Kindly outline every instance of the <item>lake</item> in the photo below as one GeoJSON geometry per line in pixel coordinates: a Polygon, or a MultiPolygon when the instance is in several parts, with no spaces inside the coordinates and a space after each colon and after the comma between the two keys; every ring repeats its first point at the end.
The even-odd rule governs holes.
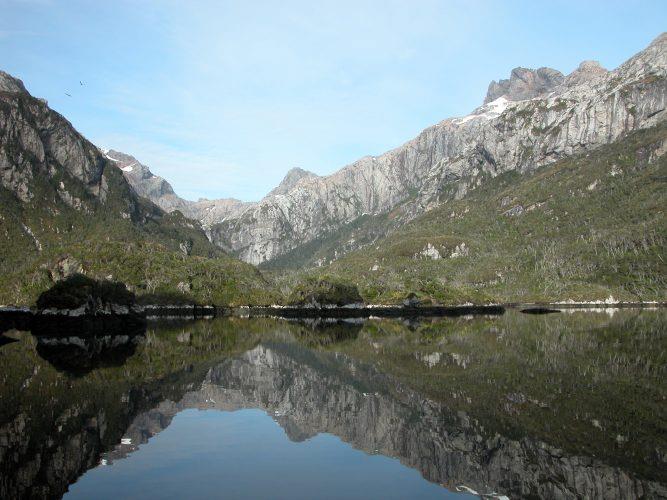
{"type": "Polygon", "coordinates": [[[588,309],[565,309],[555,314],[529,315],[510,309],[504,315],[449,318],[290,321],[266,318],[221,318],[195,321],[173,320],[149,321],[147,330],[112,336],[76,332],[64,337],[35,336],[26,331],[8,330],[0,338],[0,498],[9,498],[357,498],[667,498],[667,309],[588,309]]]}

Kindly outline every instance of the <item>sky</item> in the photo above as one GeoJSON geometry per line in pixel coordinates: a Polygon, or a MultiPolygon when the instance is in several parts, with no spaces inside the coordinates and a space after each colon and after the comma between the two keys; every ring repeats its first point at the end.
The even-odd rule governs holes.
{"type": "Polygon", "coordinates": [[[256,201],[278,184],[289,168],[300,167],[325,176],[365,155],[378,155],[415,137],[421,130],[448,117],[465,115],[481,104],[490,81],[508,77],[512,67],[552,67],[568,74],[583,60],[595,59],[610,70],[643,48],[667,28],[667,0],[594,1],[388,0],[247,1],[197,0],[0,0],[0,69],[22,79],[32,95],[44,98],[94,144],[130,153],[172,184],[177,194],[187,199],[232,197],[256,201]]]}

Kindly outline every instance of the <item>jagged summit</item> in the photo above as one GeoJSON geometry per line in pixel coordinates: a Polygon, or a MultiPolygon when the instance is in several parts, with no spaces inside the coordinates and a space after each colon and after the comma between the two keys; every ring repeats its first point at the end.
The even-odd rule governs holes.
{"type": "MultiPolygon", "coordinates": [[[[612,71],[608,71],[595,61],[584,61],[568,76],[552,68],[515,68],[508,79],[491,82],[484,104],[467,116],[443,120],[404,144],[378,156],[364,157],[332,174],[321,177],[298,167],[291,169],[278,186],[259,202],[243,202],[232,199],[189,201],[178,198],[168,184],[130,156],[112,150],[105,152],[123,172],[135,189],[167,211],[178,209],[189,217],[196,218],[205,227],[212,242],[251,263],[258,264],[285,256],[304,260],[310,257],[301,251],[324,235],[341,234],[364,214],[392,214],[391,224],[398,226],[439,204],[460,197],[486,179],[507,171],[526,172],[566,157],[603,146],[633,131],[654,126],[667,119],[667,34],[663,33],[643,50],[612,71]]],[[[0,157],[0,181],[21,195],[25,182],[12,171],[5,173],[0,157]]],[[[332,259],[363,244],[341,235],[332,259]]],[[[20,81],[0,72],[0,88],[15,91],[24,89],[20,81]]],[[[97,172],[90,164],[76,165],[76,172],[97,172]]],[[[38,147],[32,153],[38,157],[43,154],[38,147]]],[[[96,176],[87,185],[96,186],[96,176]]]]}
{"type": "Polygon", "coordinates": [[[298,184],[302,179],[318,177],[316,174],[298,167],[290,169],[278,186],[268,193],[267,197],[286,194],[298,184]]]}
{"type": "Polygon", "coordinates": [[[184,213],[188,203],[176,195],[171,185],[163,178],[152,173],[149,167],[138,161],[134,156],[112,149],[101,150],[105,157],[113,162],[123,173],[126,179],[133,188],[139,195],[149,199],[166,211],[180,210],[184,213]]]}
{"type": "Polygon", "coordinates": [[[178,196],[169,182],[152,172],[149,167],[143,164],[133,156],[113,149],[100,149],[106,158],[112,161],[123,173],[127,181],[140,196],[147,198],[167,212],[178,210],[186,216],[200,221],[203,227],[208,227],[215,222],[219,222],[229,216],[238,215],[242,210],[254,204],[231,198],[210,200],[205,198],[200,198],[196,201],[187,200],[178,196]]]}
{"type": "Polygon", "coordinates": [[[20,79],[16,78],[5,72],[0,70],[0,91],[5,92],[15,92],[28,93],[23,83],[20,79]]]}
{"type": "Polygon", "coordinates": [[[494,101],[500,97],[504,97],[511,101],[516,101],[530,99],[544,94],[564,82],[564,75],[560,72],[551,68],[543,67],[536,70],[522,67],[513,68],[509,79],[504,79],[490,82],[484,104],[494,101]]]}
{"type": "Polygon", "coordinates": [[[582,84],[586,82],[591,82],[602,78],[607,75],[608,71],[603,67],[602,67],[598,61],[587,60],[580,63],[577,69],[576,69],[565,78],[565,85],[569,87],[582,84]]]}
{"type": "Polygon", "coordinates": [[[631,58],[620,66],[616,71],[621,74],[627,74],[644,75],[650,73],[656,75],[664,75],[667,73],[666,69],[667,63],[667,33],[663,33],[651,42],[648,47],[631,58]]]}

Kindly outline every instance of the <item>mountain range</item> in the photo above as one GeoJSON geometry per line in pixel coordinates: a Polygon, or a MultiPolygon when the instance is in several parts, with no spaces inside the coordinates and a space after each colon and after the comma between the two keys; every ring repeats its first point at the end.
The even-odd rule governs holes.
{"type": "Polygon", "coordinates": [[[299,168],[291,169],[277,187],[256,203],[230,199],[188,201],[179,197],[170,184],[128,153],[94,147],[43,100],[30,95],[20,80],[0,71],[0,271],[0,303],[28,303],[53,281],[73,271],[120,279],[140,294],[173,293],[211,303],[239,304],[281,301],[297,281],[342,280],[355,284],[366,302],[396,302],[411,294],[437,303],[607,298],[610,294],[623,300],[659,300],[665,297],[665,200],[667,77],[667,34],[660,35],[646,48],[611,72],[588,60],[567,76],[552,68],[515,68],[508,79],[491,82],[482,105],[466,116],[445,119],[406,143],[379,156],[366,156],[328,176],[320,176],[299,168]],[[269,280],[250,264],[281,273],[269,280]]]}
{"type": "MultiPolygon", "coordinates": [[[[427,129],[407,143],[381,155],[364,157],[328,176],[318,176],[300,169],[290,170],[280,185],[257,203],[246,203],[230,199],[190,202],[177,198],[168,184],[158,177],[147,175],[144,166],[124,173],[135,189],[166,210],[178,209],[202,223],[213,243],[249,263],[266,265],[289,254],[293,262],[299,265],[328,263],[357,246],[340,240],[335,253],[314,259],[308,244],[334,235],[366,215],[386,214],[395,210],[396,227],[435,207],[463,196],[471,189],[504,172],[513,171],[525,173],[574,155],[592,150],[611,143],[632,131],[653,126],[665,120],[667,55],[667,34],[662,34],[645,49],[612,71],[607,71],[594,61],[584,61],[569,76],[550,68],[515,68],[508,79],[491,82],[482,105],[467,116],[447,119],[427,129]]],[[[114,152],[124,169],[129,162],[141,166],[134,158],[114,152]]]]}

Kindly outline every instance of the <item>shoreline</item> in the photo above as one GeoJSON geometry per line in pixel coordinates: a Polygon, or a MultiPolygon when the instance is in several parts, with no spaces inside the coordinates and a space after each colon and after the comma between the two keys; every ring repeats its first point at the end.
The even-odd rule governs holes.
{"type": "Polygon", "coordinates": [[[453,317],[467,315],[501,315],[508,309],[520,310],[541,309],[614,309],[633,308],[642,309],[667,307],[667,302],[619,302],[591,301],[579,302],[569,301],[567,302],[521,302],[494,304],[465,304],[449,306],[420,306],[412,307],[401,305],[363,304],[312,306],[284,306],[280,305],[260,306],[225,306],[186,304],[168,305],[148,305],[135,312],[119,313],[80,314],[79,311],[59,310],[38,311],[26,306],[0,306],[0,317],[35,318],[60,320],[64,319],[144,317],[148,319],[195,318],[209,318],[227,316],[239,317],[332,318],[407,317],[453,317]]]}

